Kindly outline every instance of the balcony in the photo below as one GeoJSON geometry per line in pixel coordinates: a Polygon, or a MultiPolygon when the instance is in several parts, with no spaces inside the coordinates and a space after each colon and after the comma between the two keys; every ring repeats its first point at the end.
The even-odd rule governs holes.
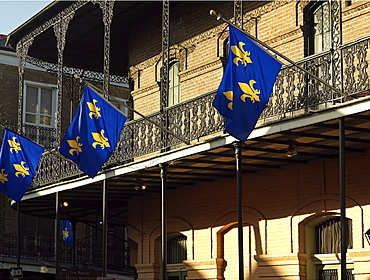
{"type": "MultiPolygon", "coordinates": [[[[283,67],[278,77],[267,107],[262,114],[256,127],[261,127],[289,119],[302,117],[336,105],[345,103],[368,96],[370,88],[368,62],[370,55],[368,50],[370,38],[368,37],[342,46],[338,52],[327,52],[301,60],[297,64],[342,91],[343,95],[337,93],[330,89],[302,71],[291,65],[283,67]]],[[[140,156],[148,158],[185,145],[180,140],[171,135],[163,133],[160,128],[153,123],[161,124],[177,135],[194,145],[203,142],[207,139],[223,135],[224,125],[222,116],[218,114],[212,104],[216,90],[214,90],[167,109],[162,113],[158,113],[148,116],[149,121],[145,119],[140,119],[128,122],[123,129],[115,152],[102,169],[108,170],[113,167],[120,166],[136,161],[140,156]]],[[[30,190],[78,177],[85,176],[75,164],[63,158],[56,152],[45,152],[39,164],[38,173],[30,190]]],[[[28,135],[29,130],[25,129],[26,135],[32,139],[37,135],[45,135],[45,132],[38,134],[34,132],[28,135]]]]}
{"type": "MultiPolygon", "coordinates": [[[[40,264],[44,265],[55,266],[55,240],[51,238],[43,238],[24,236],[22,242],[21,258],[23,264],[40,264]]],[[[75,264],[83,265],[100,270],[102,265],[102,246],[86,237],[86,238],[76,241],[75,252],[75,264]]],[[[130,253],[128,247],[124,245],[124,241],[118,242],[108,248],[108,261],[107,265],[109,270],[113,272],[119,272],[127,274],[133,274],[135,270],[130,265],[130,253]]],[[[16,253],[16,235],[1,233],[0,250],[0,257],[4,259],[12,259],[15,263],[16,253]]],[[[67,268],[72,266],[72,247],[67,245],[61,241],[60,258],[60,265],[67,268]]]]}

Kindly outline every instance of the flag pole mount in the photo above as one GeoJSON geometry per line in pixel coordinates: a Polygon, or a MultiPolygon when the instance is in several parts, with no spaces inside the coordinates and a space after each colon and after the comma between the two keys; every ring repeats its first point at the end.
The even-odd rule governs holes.
{"type": "Polygon", "coordinates": [[[216,16],[218,21],[219,20],[223,17],[222,16],[219,12],[218,14],[215,10],[210,10],[210,15],[212,16],[216,16]]]}

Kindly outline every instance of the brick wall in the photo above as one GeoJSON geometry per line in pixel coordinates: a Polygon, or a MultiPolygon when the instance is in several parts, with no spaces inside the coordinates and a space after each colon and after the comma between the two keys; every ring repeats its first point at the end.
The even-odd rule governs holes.
{"type": "MultiPolygon", "coordinates": [[[[330,212],[339,212],[339,169],[337,160],[316,160],[304,165],[288,165],[277,171],[266,170],[255,174],[248,174],[243,177],[244,191],[244,215],[245,273],[250,280],[265,277],[282,277],[286,279],[306,279],[306,259],[302,227],[309,217],[330,212]]],[[[217,279],[216,264],[208,266],[212,260],[219,259],[220,245],[224,248],[223,257],[227,262],[224,276],[228,279],[237,279],[237,241],[235,227],[223,233],[224,243],[217,239],[226,226],[236,222],[236,179],[219,179],[212,182],[169,190],[167,204],[168,232],[180,232],[188,236],[188,259],[186,263],[190,279],[217,279]]],[[[182,101],[218,88],[223,72],[223,42],[225,25],[205,12],[214,9],[228,19],[232,18],[232,3],[213,3],[216,7],[207,2],[195,7],[185,3],[175,7],[171,12],[171,49],[180,46],[186,50],[185,63],[180,74],[182,101]]],[[[244,4],[245,29],[293,60],[303,59],[306,47],[304,37],[305,14],[309,1],[275,1],[269,2],[244,4]]],[[[132,41],[131,73],[135,83],[133,94],[136,109],[145,114],[159,111],[159,93],[160,45],[160,22],[156,19],[138,26],[132,41]]],[[[368,190],[369,175],[366,166],[370,156],[368,152],[363,155],[355,155],[348,158],[347,181],[347,217],[352,219],[354,226],[353,234],[354,248],[349,251],[349,257],[354,256],[356,279],[369,277],[369,272],[362,266],[370,260],[369,246],[364,239],[362,228],[370,228],[370,217],[367,213],[370,196],[368,190]]],[[[160,196],[156,194],[145,194],[143,198],[134,198],[130,201],[129,232],[130,238],[138,244],[137,263],[141,265],[158,263],[158,238],[160,234],[160,196]]],[[[370,4],[366,1],[342,2],[343,42],[347,43],[370,34],[367,18],[370,12],[370,4]]]]}

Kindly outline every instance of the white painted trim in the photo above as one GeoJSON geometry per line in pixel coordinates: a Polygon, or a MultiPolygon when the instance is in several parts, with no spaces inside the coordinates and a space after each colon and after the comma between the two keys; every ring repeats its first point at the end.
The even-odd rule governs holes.
{"type": "MultiPolygon", "coordinates": [[[[17,67],[19,66],[19,63],[15,52],[0,50],[0,64],[17,67]]],[[[46,69],[36,66],[27,62],[26,63],[26,69],[30,69],[39,71],[43,72],[47,72],[46,69]]]]}

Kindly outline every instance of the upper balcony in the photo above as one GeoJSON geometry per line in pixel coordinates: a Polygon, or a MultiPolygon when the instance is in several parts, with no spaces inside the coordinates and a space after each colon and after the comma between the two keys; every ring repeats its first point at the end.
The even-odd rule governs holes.
{"type": "MultiPolygon", "coordinates": [[[[370,90],[369,81],[370,72],[367,61],[370,57],[370,53],[368,49],[370,38],[368,37],[345,45],[340,48],[339,62],[330,51],[306,58],[295,63],[330,84],[337,80],[337,88],[344,93],[341,95],[335,92],[293,65],[284,66],[278,77],[267,107],[262,114],[255,128],[262,128],[283,121],[295,119],[298,123],[302,117],[318,113],[321,111],[362,100],[366,100],[370,90]],[[343,68],[336,68],[339,64],[343,68]]],[[[224,132],[224,122],[223,118],[212,105],[216,89],[197,97],[168,108],[163,111],[152,114],[147,117],[127,122],[124,127],[115,152],[104,166],[103,170],[115,169],[120,166],[132,165],[133,163],[151,159],[187,147],[180,138],[189,141],[192,147],[214,138],[226,136],[224,132]],[[163,124],[179,138],[165,132],[160,128],[163,124]]],[[[84,176],[74,163],[62,157],[52,150],[43,155],[40,162],[37,175],[33,182],[32,189],[36,189],[46,185],[53,184],[84,176]]],[[[56,140],[55,130],[41,130],[37,132],[26,126],[26,137],[44,142],[45,147],[52,148],[56,140]]]]}
{"type": "MultiPolygon", "coordinates": [[[[101,181],[107,179],[112,188],[110,205],[123,206],[130,195],[137,195],[136,187],[139,180],[145,180],[148,192],[159,192],[160,180],[158,164],[166,163],[171,166],[167,183],[168,188],[175,188],[235,175],[234,151],[232,143],[236,140],[224,132],[224,121],[212,105],[217,85],[202,76],[202,59],[194,57],[188,62],[189,70],[198,80],[182,91],[188,98],[174,106],[161,108],[153,109],[147,117],[132,120],[125,124],[115,152],[94,179],[87,178],[76,166],[53,150],[44,153],[39,164],[37,176],[26,194],[24,204],[27,209],[34,207],[33,214],[44,216],[44,208],[36,209],[30,198],[38,197],[45,207],[54,208],[53,201],[43,197],[58,191],[65,191],[65,195],[75,200],[77,205],[95,207],[101,200],[101,181]],[[164,132],[157,124],[169,130],[172,134],[164,132]],[[86,185],[90,188],[79,188],[86,185]],[[186,91],[194,91],[192,95],[186,91]]],[[[285,164],[300,164],[316,159],[338,157],[338,118],[346,118],[346,152],[361,153],[368,147],[370,123],[369,118],[369,71],[368,66],[370,36],[359,39],[347,40],[345,44],[337,44],[335,48],[295,61],[298,65],[337,89],[333,90],[293,65],[285,65],[279,74],[267,107],[262,114],[243,151],[245,172],[257,173],[260,169],[279,168],[285,164]],[[299,154],[293,158],[286,158],[289,143],[295,147],[299,154]]],[[[155,1],[119,1],[115,3],[113,22],[109,24],[110,5],[102,7],[86,1],[67,2],[61,1],[50,7],[10,35],[9,41],[16,49],[21,62],[29,55],[42,61],[40,65],[51,69],[58,77],[59,94],[66,95],[76,73],[88,80],[100,80],[105,87],[112,75],[127,76],[129,68],[138,65],[149,65],[145,74],[136,78],[157,91],[155,97],[159,97],[158,85],[153,73],[169,62],[161,48],[169,37],[166,29],[158,15],[162,13],[162,3],[155,1]],[[102,74],[83,76],[96,71],[102,74]],[[151,18],[150,24],[141,24],[151,18]],[[152,37],[158,39],[147,42],[152,37]]],[[[170,3],[177,14],[179,32],[172,37],[180,46],[181,40],[186,41],[190,47],[183,52],[190,53],[200,44],[212,39],[213,60],[206,66],[215,65],[215,73],[221,77],[224,58],[220,51],[223,45],[220,39],[227,27],[213,19],[209,21],[185,21],[182,16],[192,17],[189,13],[182,12],[187,8],[177,0],[170,3]],[[190,24],[197,24],[196,34],[186,25],[190,24]]],[[[32,131],[28,127],[23,130],[28,137],[37,140],[48,148],[53,148],[63,134],[62,125],[51,131],[44,130],[32,131]]],[[[208,16],[209,8],[219,8],[228,19],[233,17],[233,2],[213,1],[211,6],[199,2],[204,16],[208,16]]],[[[255,9],[264,13],[271,12],[290,1],[260,9],[272,1],[258,1],[246,8],[250,13],[255,9]]],[[[88,220],[88,213],[84,212],[78,217],[88,220]]],[[[141,102],[145,105],[153,100],[148,98],[141,102]]],[[[166,23],[166,12],[164,4],[163,18],[166,23]]],[[[302,30],[294,24],[296,33],[302,30]]],[[[301,46],[303,50],[303,39],[299,37],[301,46]]],[[[259,19],[249,18],[251,23],[259,19]]]]}

